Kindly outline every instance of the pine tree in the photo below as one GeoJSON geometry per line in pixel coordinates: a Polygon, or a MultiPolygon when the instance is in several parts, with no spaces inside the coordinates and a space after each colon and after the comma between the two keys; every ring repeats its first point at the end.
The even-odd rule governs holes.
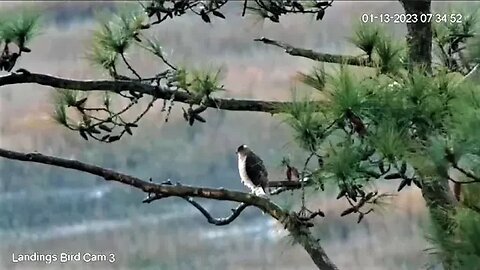
{"type": "MultiPolygon", "coordinates": [[[[407,25],[408,38],[405,42],[390,36],[381,25],[360,24],[349,41],[365,53],[360,56],[344,56],[318,53],[266,38],[259,38],[258,42],[283,48],[289,54],[340,65],[335,70],[327,72],[320,64],[309,73],[299,73],[297,79],[317,91],[306,99],[295,96],[292,102],[279,102],[221,99],[214,95],[223,89],[220,70],[200,71],[174,65],[166,59],[159,41],[149,36],[145,30],[165,21],[190,12],[198,15],[203,22],[212,23],[212,18],[227,19],[220,9],[229,1],[154,1],[140,9],[119,10],[113,17],[103,17],[94,35],[94,43],[89,54],[90,60],[112,77],[110,82],[73,82],[40,74],[33,74],[23,69],[0,79],[0,85],[29,82],[66,88],[56,91],[54,117],[58,123],[79,134],[84,139],[112,143],[119,141],[126,134],[133,135],[139,121],[159,99],[163,99],[162,110],[167,112],[166,122],[173,106],[184,103],[184,118],[190,125],[207,123],[202,113],[209,108],[239,111],[260,111],[280,115],[291,127],[298,145],[307,153],[303,167],[299,168],[300,180],[275,190],[276,195],[292,186],[303,191],[301,207],[298,211],[283,209],[271,201],[238,192],[178,186],[167,183],[156,185],[114,172],[37,154],[24,154],[1,150],[0,155],[7,158],[44,163],[81,170],[137,187],[150,195],[144,202],[149,202],[169,196],[181,197],[201,211],[211,224],[228,225],[249,205],[254,205],[281,222],[297,242],[305,248],[319,269],[336,269],[310,230],[313,217],[322,216],[324,212],[308,209],[305,199],[305,188],[314,188],[319,194],[327,184],[338,188],[337,199],[346,200],[350,205],[341,215],[357,215],[359,223],[387,196],[371,189],[370,184],[375,181],[398,181],[398,192],[410,185],[421,189],[431,215],[432,225],[430,238],[435,247],[433,251],[446,269],[476,269],[480,263],[480,183],[480,92],[475,77],[480,57],[477,18],[475,13],[452,11],[448,14],[463,14],[462,22],[442,21],[434,23],[411,23],[407,25]],[[136,45],[161,60],[167,68],[150,78],[145,78],[131,65],[126,53],[136,45]],[[214,219],[193,197],[236,201],[241,203],[227,219],[214,219]],[[127,121],[124,114],[146,96],[151,99],[139,116],[127,121]],[[84,92],[105,89],[101,107],[90,105],[92,97],[84,92]],[[126,107],[116,110],[112,105],[112,95],[130,101],[126,107]],[[119,74],[119,63],[127,67],[129,74],[119,74]],[[450,188],[449,183],[455,184],[454,193],[450,188]]],[[[19,57],[31,51],[27,45],[37,29],[37,17],[26,13],[19,16],[2,18],[0,25],[0,38],[4,45],[0,66],[10,72],[19,57]],[[11,52],[14,43],[19,52],[11,52]]],[[[246,2],[243,10],[277,23],[282,16],[291,13],[313,14],[320,21],[333,1],[257,1],[246,2]]],[[[430,1],[400,1],[408,14],[431,14],[430,1]]]]}

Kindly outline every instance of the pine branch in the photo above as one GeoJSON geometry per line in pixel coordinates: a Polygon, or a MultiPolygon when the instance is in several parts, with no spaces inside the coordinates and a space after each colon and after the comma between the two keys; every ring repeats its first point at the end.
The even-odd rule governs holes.
{"type": "Polygon", "coordinates": [[[285,50],[285,52],[293,56],[299,56],[321,62],[333,63],[338,64],[346,64],[350,65],[359,66],[374,67],[374,63],[365,58],[356,57],[352,56],[346,56],[315,52],[315,51],[309,49],[297,48],[287,43],[266,38],[263,37],[258,39],[253,39],[256,41],[262,42],[269,45],[273,45],[281,48],[285,50]]]}
{"type": "MultiPolygon", "coordinates": [[[[197,95],[183,91],[172,90],[166,87],[162,88],[132,80],[78,80],[66,79],[43,74],[25,72],[21,73],[14,73],[0,77],[0,86],[19,84],[31,83],[58,88],[82,91],[110,91],[115,93],[119,93],[131,90],[137,93],[154,96],[160,99],[170,100],[174,96],[173,101],[189,104],[200,104],[201,100],[197,95]]],[[[266,112],[271,114],[280,113],[286,110],[293,103],[278,101],[248,100],[217,98],[212,97],[203,103],[204,106],[223,110],[238,111],[266,112]]]]}

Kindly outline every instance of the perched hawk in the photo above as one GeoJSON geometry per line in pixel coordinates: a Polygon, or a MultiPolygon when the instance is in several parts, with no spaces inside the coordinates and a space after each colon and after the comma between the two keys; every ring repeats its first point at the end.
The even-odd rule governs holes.
{"type": "Polygon", "coordinates": [[[243,184],[250,189],[252,193],[258,196],[267,196],[266,191],[268,184],[268,173],[264,165],[262,160],[245,145],[242,145],[237,148],[238,164],[239,173],[243,184]]]}

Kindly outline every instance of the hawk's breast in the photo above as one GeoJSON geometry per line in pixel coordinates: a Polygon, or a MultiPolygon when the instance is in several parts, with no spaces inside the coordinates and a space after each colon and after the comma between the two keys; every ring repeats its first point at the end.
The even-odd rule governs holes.
{"type": "Polygon", "coordinates": [[[238,154],[238,167],[241,180],[242,183],[248,188],[252,190],[256,189],[255,188],[255,185],[253,184],[251,180],[248,176],[246,169],[246,155],[244,155],[238,154]]]}

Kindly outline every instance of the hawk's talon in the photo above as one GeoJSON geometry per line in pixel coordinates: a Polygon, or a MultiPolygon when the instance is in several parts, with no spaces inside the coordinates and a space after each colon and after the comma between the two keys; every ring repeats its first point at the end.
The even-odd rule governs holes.
{"type": "Polygon", "coordinates": [[[169,179],[161,183],[163,185],[172,185],[171,180],[169,179]]]}

